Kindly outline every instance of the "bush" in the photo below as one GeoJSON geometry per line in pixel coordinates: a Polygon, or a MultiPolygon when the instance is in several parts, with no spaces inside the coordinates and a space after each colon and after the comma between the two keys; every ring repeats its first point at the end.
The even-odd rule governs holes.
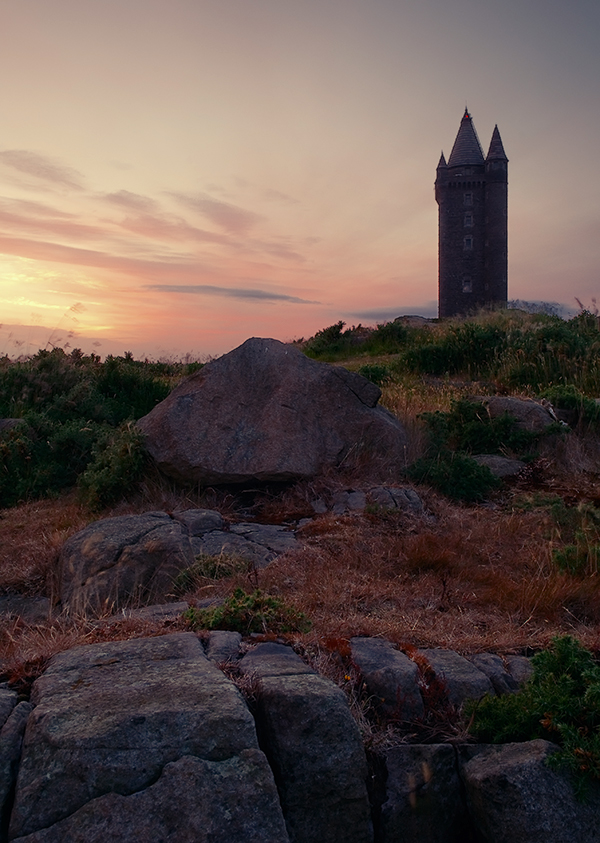
{"type": "Polygon", "coordinates": [[[358,374],[359,374],[378,386],[383,385],[391,379],[391,374],[390,370],[387,366],[380,364],[367,364],[358,368],[358,374]]]}
{"type": "Polygon", "coordinates": [[[551,387],[541,392],[540,397],[545,398],[557,409],[568,412],[570,426],[584,426],[596,430],[600,430],[600,406],[594,400],[583,395],[573,384],[551,387]]]}
{"type": "Polygon", "coordinates": [[[526,455],[539,439],[541,434],[519,428],[516,419],[507,413],[492,419],[482,403],[461,399],[452,401],[450,412],[423,413],[420,417],[425,421],[430,441],[438,451],[443,448],[478,454],[504,454],[508,451],[521,456],[526,455]]]}
{"type": "Polygon", "coordinates": [[[223,604],[207,609],[190,608],[182,615],[192,629],[222,629],[236,631],[246,636],[253,632],[260,633],[275,633],[308,632],[311,625],[305,614],[285,604],[282,599],[270,596],[258,589],[249,594],[238,588],[223,604]]]}
{"type": "Polygon", "coordinates": [[[143,441],[143,434],[131,423],[126,423],[116,430],[108,430],[96,443],[93,450],[93,458],[85,470],[80,476],[78,482],[81,497],[94,509],[102,509],[115,503],[134,489],[143,475],[148,460],[143,441]]]}
{"type": "Polygon", "coordinates": [[[493,475],[487,466],[480,465],[473,459],[465,455],[449,451],[445,451],[433,457],[424,457],[417,460],[406,472],[409,478],[416,483],[429,485],[445,495],[453,499],[471,503],[483,500],[489,492],[501,486],[501,481],[493,475]]]}
{"type": "Polygon", "coordinates": [[[552,648],[535,655],[532,661],[534,669],[533,675],[520,692],[499,697],[486,697],[481,701],[468,704],[465,714],[473,719],[469,731],[482,742],[497,743],[543,738],[558,743],[562,750],[551,757],[551,762],[565,765],[577,774],[580,786],[590,779],[600,779],[600,668],[592,654],[570,636],[553,638],[552,648]]]}

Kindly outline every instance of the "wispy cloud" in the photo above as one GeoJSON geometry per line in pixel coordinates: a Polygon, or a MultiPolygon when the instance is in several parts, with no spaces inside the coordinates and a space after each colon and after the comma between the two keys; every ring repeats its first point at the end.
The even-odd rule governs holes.
{"type": "Polygon", "coordinates": [[[299,200],[296,199],[286,194],[276,190],[268,188],[262,192],[262,196],[266,199],[270,201],[275,201],[284,203],[289,204],[299,204],[299,200]]]}
{"type": "Polygon", "coordinates": [[[147,214],[143,214],[135,217],[128,217],[122,220],[118,225],[129,232],[153,239],[181,241],[199,241],[230,245],[233,243],[228,236],[203,230],[190,225],[184,220],[176,217],[170,218],[162,216],[147,214]]]}
{"type": "Polygon", "coordinates": [[[212,295],[240,299],[252,299],[282,301],[293,303],[310,304],[318,304],[318,302],[306,300],[294,296],[258,289],[231,288],[212,285],[178,285],[156,284],[154,285],[145,285],[145,289],[162,292],[201,295],[212,295]]]}
{"type": "Polygon", "coordinates": [[[140,212],[153,212],[157,207],[156,201],[149,197],[125,190],[119,191],[107,194],[103,197],[105,201],[117,206],[140,212]]]}
{"type": "Polygon", "coordinates": [[[0,152],[0,162],[20,172],[57,186],[65,187],[76,190],[83,190],[83,177],[79,172],[72,168],[61,164],[50,158],[28,150],[5,150],[0,152]]]}
{"type": "Polygon", "coordinates": [[[26,208],[25,213],[21,214],[15,212],[13,203],[0,203],[0,224],[4,230],[12,230],[22,234],[40,234],[65,239],[74,238],[78,240],[82,238],[91,239],[102,239],[106,237],[106,232],[104,228],[73,221],[73,214],[64,214],[48,209],[46,213],[40,213],[38,209],[33,213],[26,208]]]}
{"type": "Polygon", "coordinates": [[[53,206],[40,202],[29,200],[0,197],[0,206],[6,211],[19,214],[27,214],[40,217],[44,217],[66,219],[71,219],[75,218],[75,214],[63,211],[53,206]]]}
{"type": "Polygon", "coordinates": [[[254,212],[238,206],[217,200],[205,194],[199,194],[195,195],[179,193],[173,193],[174,198],[186,207],[201,214],[215,224],[220,226],[230,233],[239,235],[244,234],[252,227],[265,218],[254,212]]]}

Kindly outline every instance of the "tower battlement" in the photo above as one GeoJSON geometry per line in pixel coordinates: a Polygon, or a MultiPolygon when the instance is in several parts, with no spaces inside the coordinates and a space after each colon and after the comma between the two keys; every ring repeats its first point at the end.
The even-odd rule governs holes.
{"type": "Polygon", "coordinates": [[[439,318],[468,314],[484,307],[501,307],[507,304],[507,206],[508,162],[497,125],[494,130],[488,152],[485,158],[470,114],[466,108],[456,138],[447,162],[442,152],[436,171],[435,196],[439,209],[439,318]]]}

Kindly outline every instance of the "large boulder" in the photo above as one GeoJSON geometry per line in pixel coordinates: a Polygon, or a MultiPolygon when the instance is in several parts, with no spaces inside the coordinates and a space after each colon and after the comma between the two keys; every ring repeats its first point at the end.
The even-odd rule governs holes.
{"type": "Polygon", "coordinates": [[[558,422],[551,406],[548,402],[543,403],[532,400],[513,397],[495,396],[475,396],[471,400],[475,402],[481,402],[485,407],[490,418],[494,419],[507,414],[516,419],[516,426],[521,429],[538,433],[558,422]]]}
{"type": "Polygon", "coordinates": [[[402,425],[392,414],[377,405],[381,392],[376,386],[364,378],[343,368],[310,360],[299,349],[272,339],[251,338],[233,351],[210,363],[178,385],[168,397],[137,423],[145,435],[147,449],[163,472],[181,481],[208,484],[244,483],[251,481],[287,481],[315,476],[326,468],[338,466],[349,455],[364,449],[391,468],[403,466],[406,436],[402,425]]]}
{"type": "Polygon", "coordinates": [[[216,511],[195,509],[175,513],[156,512],[114,517],[94,522],[68,539],[62,549],[59,563],[61,579],[60,595],[63,608],[73,613],[110,612],[116,609],[165,600],[172,596],[174,578],[183,570],[193,565],[196,557],[201,554],[215,555],[230,554],[245,560],[253,567],[264,567],[279,554],[297,546],[295,534],[280,525],[236,524],[228,531],[220,514],[216,511]]]}

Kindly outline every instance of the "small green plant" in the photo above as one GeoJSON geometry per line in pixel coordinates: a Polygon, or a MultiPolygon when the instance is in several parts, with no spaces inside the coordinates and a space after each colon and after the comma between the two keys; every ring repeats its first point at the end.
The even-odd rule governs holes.
{"type": "Polygon", "coordinates": [[[181,594],[191,592],[208,580],[217,580],[229,577],[248,570],[249,564],[248,560],[236,555],[223,552],[219,554],[197,554],[194,564],[180,572],[175,579],[173,585],[175,591],[181,594]]]}
{"type": "Polygon", "coordinates": [[[520,692],[497,697],[486,697],[481,701],[467,704],[466,715],[472,718],[470,732],[482,742],[498,743],[543,738],[557,743],[562,748],[551,757],[550,763],[565,766],[576,774],[580,789],[590,779],[600,779],[600,669],[591,652],[582,647],[577,640],[569,636],[553,638],[551,649],[538,653],[533,659],[533,675],[520,692]]]}
{"type": "Polygon", "coordinates": [[[220,605],[204,609],[190,608],[182,615],[192,629],[222,629],[236,631],[248,636],[252,632],[261,633],[277,633],[308,632],[312,625],[304,613],[288,605],[281,599],[267,594],[258,589],[248,594],[242,588],[237,588],[230,597],[220,605]]]}

